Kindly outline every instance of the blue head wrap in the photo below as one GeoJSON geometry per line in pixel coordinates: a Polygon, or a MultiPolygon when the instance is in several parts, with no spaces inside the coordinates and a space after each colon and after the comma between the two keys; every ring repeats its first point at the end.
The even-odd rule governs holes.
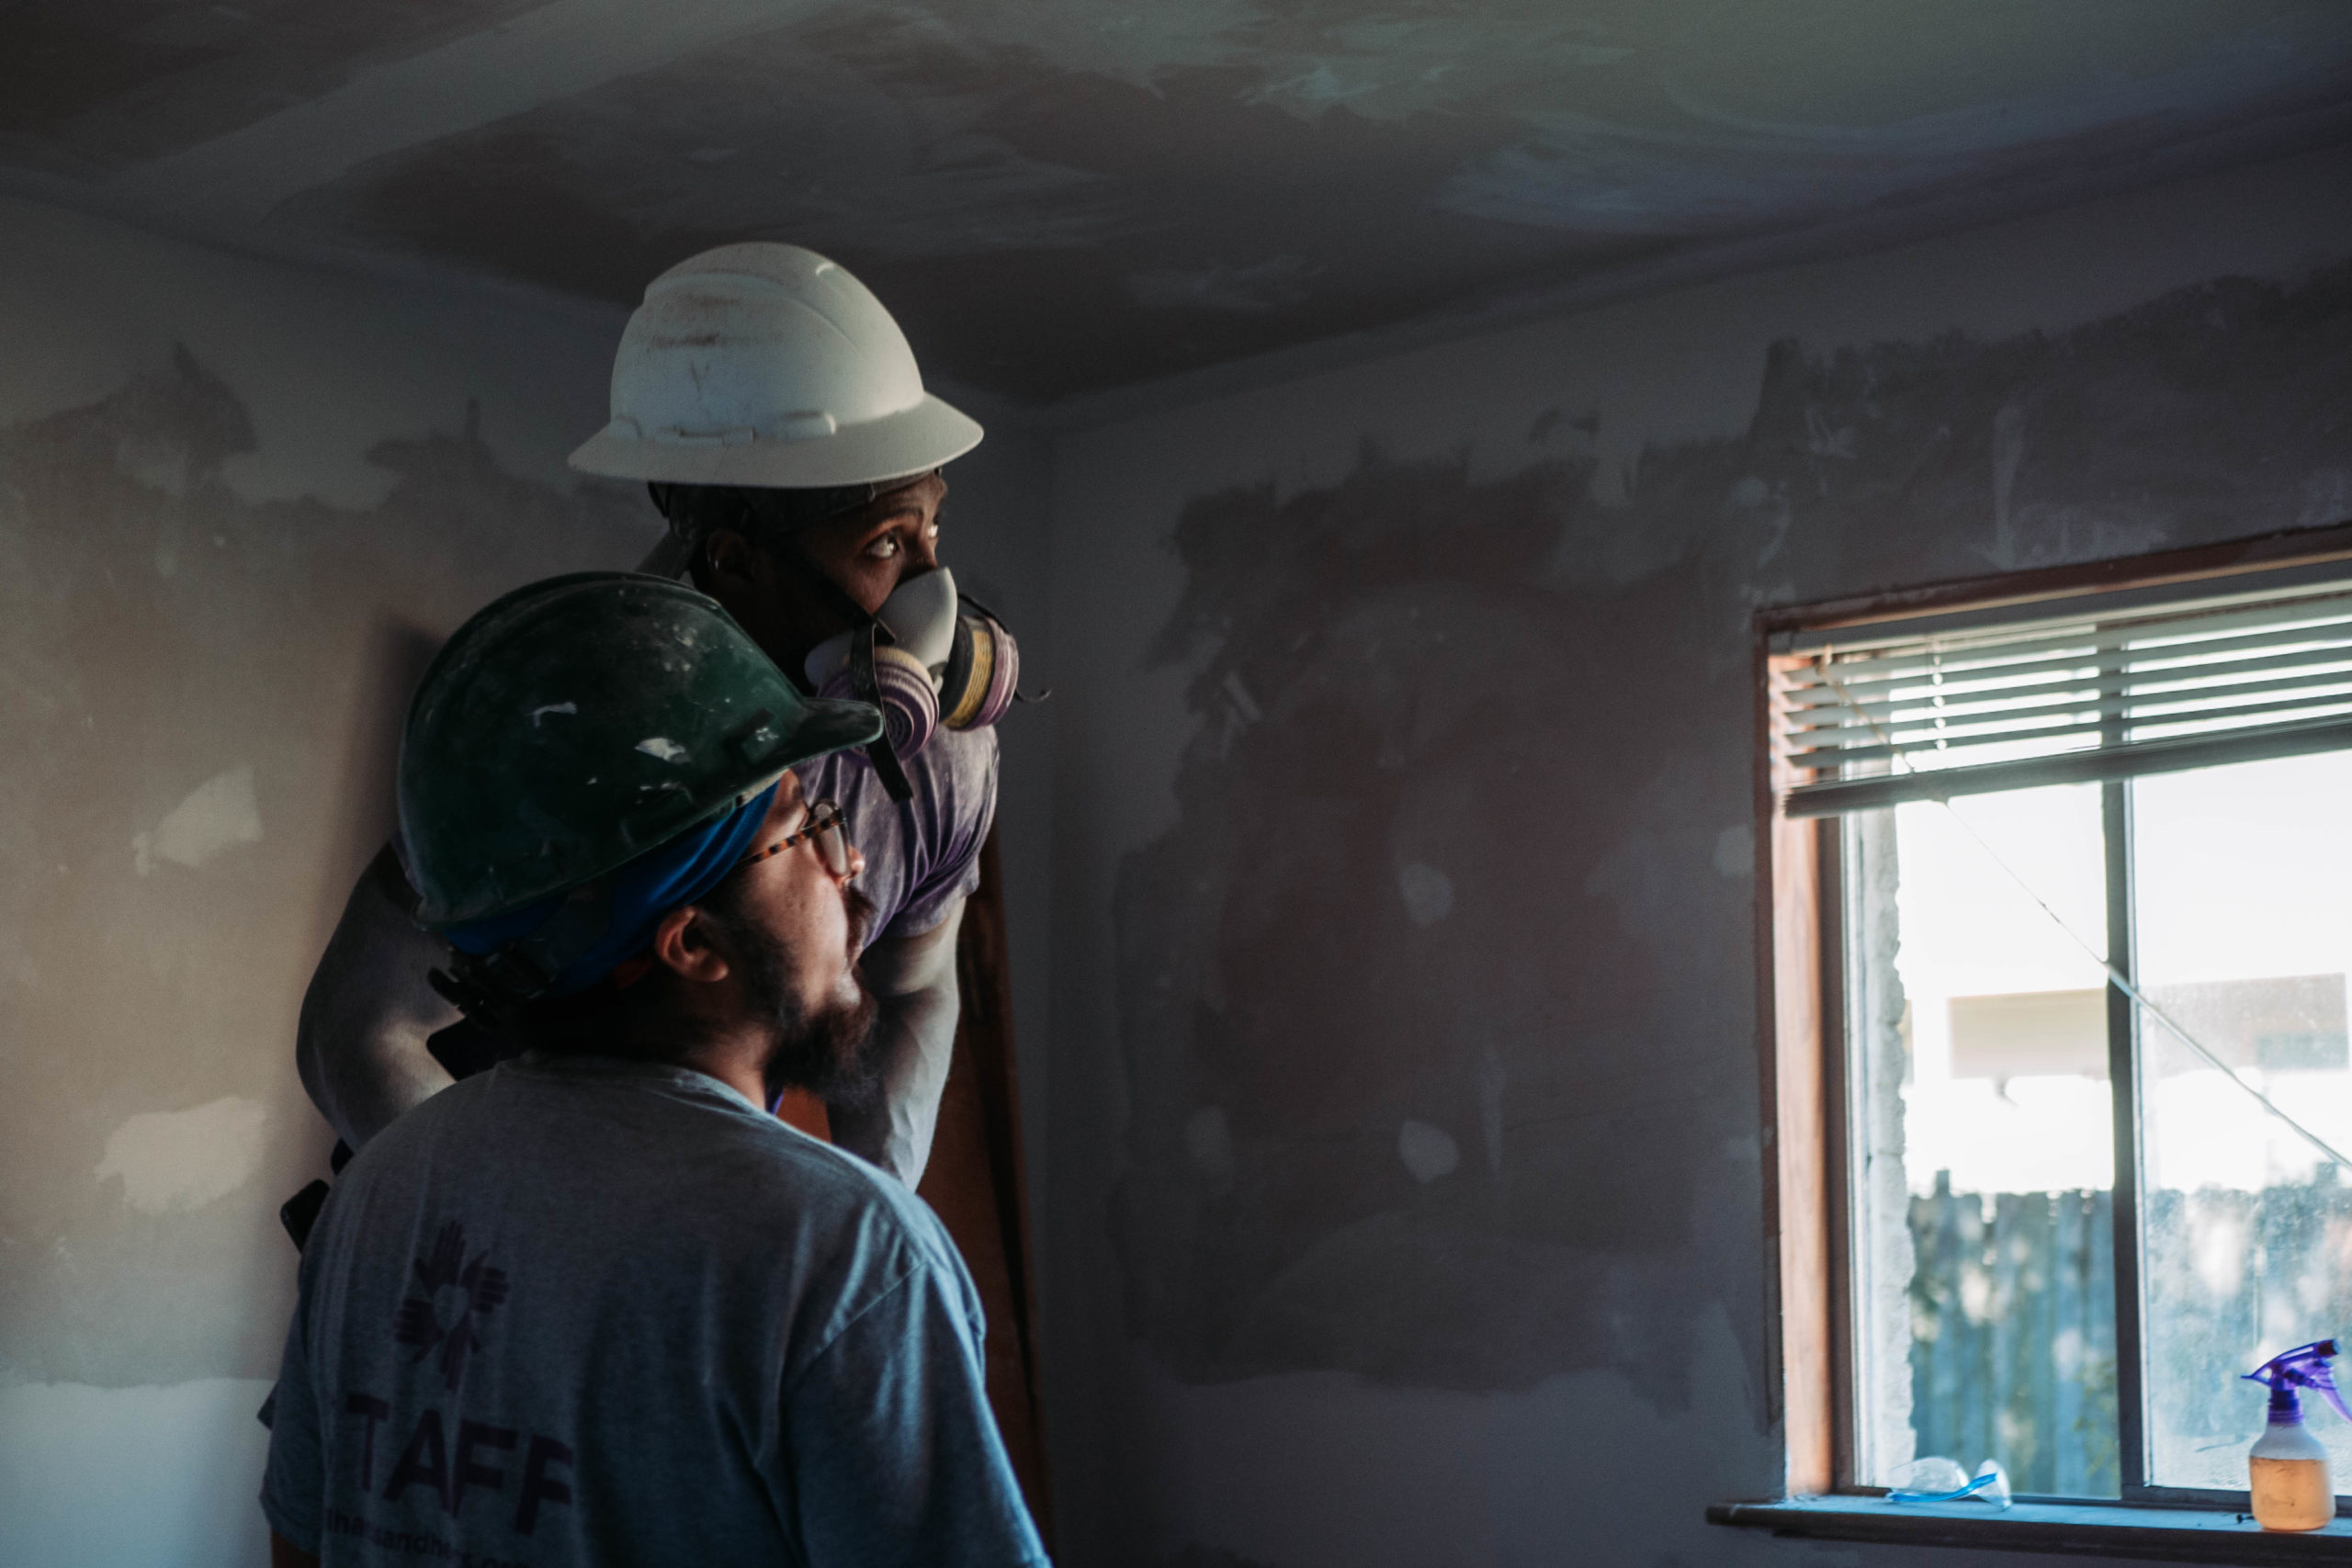
{"type": "MultiPolygon", "coordinates": [[[[773,784],[738,807],[637,858],[606,877],[607,919],[604,934],[562,970],[542,996],[559,997],[587,989],[647,946],[662,916],[706,895],[730,873],[747,852],[766,817],[777,786],[773,784]]],[[[447,928],[441,934],[461,952],[481,956],[539,931],[572,895],[560,892],[503,915],[447,928]]]]}

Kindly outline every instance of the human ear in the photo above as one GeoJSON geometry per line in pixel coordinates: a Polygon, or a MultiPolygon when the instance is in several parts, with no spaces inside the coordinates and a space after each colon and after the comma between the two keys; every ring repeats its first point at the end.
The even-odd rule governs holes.
{"type": "Polygon", "coordinates": [[[715,934],[711,920],[695,906],[683,906],[668,912],[657,925],[650,947],[656,960],[684,981],[709,985],[725,979],[732,971],[727,953],[712,940],[715,934]]]}
{"type": "Polygon", "coordinates": [[[716,529],[704,541],[699,567],[707,591],[723,604],[755,593],[759,589],[757,552],[744,534],[733,529],[716,529]]]}

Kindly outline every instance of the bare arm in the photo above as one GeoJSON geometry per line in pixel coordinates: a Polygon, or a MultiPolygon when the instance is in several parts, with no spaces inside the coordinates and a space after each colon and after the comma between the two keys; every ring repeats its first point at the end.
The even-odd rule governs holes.
{"type": "Polygon", "coordinates": [[[453,1081],[424,1046],[428,1035],[458,1019],[457,1010],[431,988],[426,975],[447,958],[437,941],[415,926],[385,888],[376,867],[360,876],[305,994],[298,1027],[298,1066],[307,1092],[343,1138],[356,1150],[397,1116],[453,1081]]]}
{"type": "Polygon", "coordinates": [[[876,1047],[883,1089],[876,1102],[862,1108],[828,1107],[835,1142],[898,1176],[910,1190],[920,1181],[931,1147],[942,1095],[948,1073],[960,1007],[956,959],[964,900],[959,897],[936,927],[917,936],[876,942],[861,958],[862,971],[879,1005],[876,1047]]]}
{"type": "Polygon", "coordinates": [[[301,1551],[274,1530],[270,1534],[271,1568],[318,1568],[320,1561],[318,1556],[301,1551]]]}

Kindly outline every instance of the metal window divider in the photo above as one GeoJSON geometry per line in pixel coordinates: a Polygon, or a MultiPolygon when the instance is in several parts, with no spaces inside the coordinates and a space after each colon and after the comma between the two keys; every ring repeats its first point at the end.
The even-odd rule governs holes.
{"type": "Polygon", "coordinates": [[[1819,1046],[1823,1067],[1826,1210],[1829,1292],[1832,1477],[1836,1487],[1851,1490],[1860,1483],[1860,1414],[1858,1401],[1855,1206],[1853,1100],[1850,1089],[1851,1058],[1848,897],[1851,856],[1846,842],[1849,824],[1841,817],[1816,829],[1818,953],[1821,969],[1819,1046]]]}
{"type": "MultiPolygon", "coordinates": [[[[2117,1421],[2120,1493],[2125,1501],[2148,1502],[2148,1450],[2140,1201],[2143,1169],[2141,1102],[2139,1010],[2133,998],[2110,977],[2105,984],[2113,1149],[2110,1220],[2113,1258],[2117,1421]]],[[[2130,783],[2119,780],[2101,786],[2108,955],[2111,964],[2128,977],[2136,977],[2136,930],[2130,783]]]]}
{"type": "MultiPolygon", "coordinates": [[[[2147,1056],[2142,1003],[2110,977],[2107,985],[2110,1083],[2114,1113],[2113,1216],[2119,1452],[2122,1501],[2158,1506],[2246,1511],[2251,1506],[2247,1490],[2164,1485],[2149,1478],[2151,1449],[2142,1203],[2145,1190],[2146,1142],[2142,1112],[2147,1056]]],[[[2109,963],[2143,995],[2136,960],[2136,874],[2132,782],[2124,779],[2102,786],[2109,963]]],[[[2338,1515],[2347,1511],[2339,1498],[2338,1515]]]]}

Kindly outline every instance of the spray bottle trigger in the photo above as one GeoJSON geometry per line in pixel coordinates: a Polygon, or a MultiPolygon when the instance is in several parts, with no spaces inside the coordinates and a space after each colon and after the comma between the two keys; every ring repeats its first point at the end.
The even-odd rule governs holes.
{"type": "Polygon", "coordinates": [[[2318,1392],[2335,1411],[2348,1422],[2352,1422],[2352,1408],[2348,1408],[2334,1382],[2331,1369],[2323,1359],[2312,1365],[2304,1375],[2310,1387],[2318,1392]]]}
{"type": "Polygon", "coordinates": [[[2326,1339],[2298,1347],[2271,1359],[2245,1379],[2259,1382],[2274,1391],[2274,1402],[2281,1390],[2286,1392],[2287,1404],[2274,1404],[2274,1408],[2292,1409],[2292,1391],[2308,1388],[2318,1392],[2340,1416],[2352,1422],[2352,1413],[2335,1385],[2329,1361],[2341,1352],[2336,1340],[2326,1339]]]}

